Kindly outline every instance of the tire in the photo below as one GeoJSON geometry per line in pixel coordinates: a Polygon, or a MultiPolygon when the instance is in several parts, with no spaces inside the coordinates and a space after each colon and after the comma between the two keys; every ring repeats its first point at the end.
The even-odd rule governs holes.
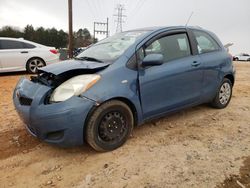
{"type": "Polygon", "coordinates": [[[235,61],[239,61],[239,58],[235,58],[235,61]]]}
{"type": "Polygon", "coordinates": [[[232,84],[230,80],[226,78],[224,78],[215,97],[211,103],[212,107],[219,109],[223,109],[224,108],[228,105],[231,99],[232,93],[232,84]]]}
{"type": "Polygon", "coordinates": [[[37,73],[37,68],[38,68],[42,67],[46,65],[44,61],[40,58],[31,58],[31,60],[30,58],[26,64],[26,68],[27,72],[33,74],[37,73]]]}
{"type": "Polygon", "coordinates": [[[134,123],[134,119],[133,114],[128,106],[124,103],[120,101],[116,100],[112,100],[104,103],[96,109],[94,111],[89,118],[87,122],[85,136],[87,143],[97,151],[110,151],[115,149],[123,145],[126,141],[133,129],[134,123]]]}

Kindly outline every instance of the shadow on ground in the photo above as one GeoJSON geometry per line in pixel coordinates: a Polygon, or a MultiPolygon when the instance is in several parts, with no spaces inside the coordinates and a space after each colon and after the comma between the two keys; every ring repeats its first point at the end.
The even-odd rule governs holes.
{"type": "Polygon", "coordinates": [[[244,164],[240,169],[240,175],[232,175],[224,180],[225,181],[216,187],[217,188],[250,188],[250,156],[246,158],[245,157],[244,164]]]}

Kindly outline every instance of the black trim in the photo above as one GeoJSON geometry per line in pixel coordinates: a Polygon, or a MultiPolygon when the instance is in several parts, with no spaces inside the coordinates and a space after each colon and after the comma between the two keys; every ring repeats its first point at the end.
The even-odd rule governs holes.
{"type": "Polygon", "coordinates": [[[127,61],[126,66],[128,68],[132,70],[137,70],[137,62],[136,53],[134,53],[131,58],[127,61]]]}
{"type": "Polygon", "coordinates": [[[197,46],[198,44],[196,39],[191,29],[187,28],[186,31],[187,29],[187,34],[189,38],[190,46],[190,47],[192,51],[192,55],[199,55],[197,46]]]}

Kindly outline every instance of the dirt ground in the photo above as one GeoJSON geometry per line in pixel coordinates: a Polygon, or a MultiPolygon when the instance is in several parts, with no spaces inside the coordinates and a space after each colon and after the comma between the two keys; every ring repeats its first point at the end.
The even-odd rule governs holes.
{"type": "Polygon", "coordinates": [[[72,187],[76,188],[87,187],[126,187],[130,188],[139,187],[151,188],[166,187],[204,187],[208,188],[215,187],[235,187],[242,188],[250,186],[250,63],[243,63],[235,62],[237,77],[231,102],[227,109],[217,110],[204,105],[185,110],[136,128],[127,143],[115,151],[103,153],[96,152],[88,146],[66,149],[55,147],[44,143],[34,138],[28,134],[14,109],[12,102],[12,92],[17,80],[24,74],[0,74],[0,187],[72,187]]]}

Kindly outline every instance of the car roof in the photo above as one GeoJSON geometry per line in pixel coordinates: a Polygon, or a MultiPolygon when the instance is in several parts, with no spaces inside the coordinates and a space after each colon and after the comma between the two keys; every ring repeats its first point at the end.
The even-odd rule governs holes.
{"type": "Polygon", "coordinates": [[[223,44],[221,42],[217,36],[212,32],[208,30],[201,28],[203,27],[197,26],[166,26],[168,27],[164,26],[166,27],[152,27],[144,28],[133,30],[130,31],[148,31],[148,33],[152,33],[162,31],[160,30],[164,31],[178,29],[185,29],[196,30],[204,32],[208,34],[218,43],[221,48],[224,48],[223,44]]]}
{"type": "Polygon", "coordinates": [[[0,37],[0,40],[9,40],[23,42],[29,43],[34,45],[38,47],[38,46],[43,47],[47,47],[47,46],[34,42],[27,40],[23,38],[18,38],[4,37],[0,37]]]}
{"type": "Polygon", "coordinates": [[[22,41],[28,41],[23,38],[18,38],[4,37],[0,37],[1,40],[9,40],[22,41]]]}
{"type": "Polygon", "coordinates": [[[154,27],[149,27],[134,29],[126,31],[124,32],[139,31],[155,31],[165,29],[165,30],[178,29],[188,29],[186,28],[190,29],[205,30],[203,29],[199,26],[156,26],[154,27]]]}

